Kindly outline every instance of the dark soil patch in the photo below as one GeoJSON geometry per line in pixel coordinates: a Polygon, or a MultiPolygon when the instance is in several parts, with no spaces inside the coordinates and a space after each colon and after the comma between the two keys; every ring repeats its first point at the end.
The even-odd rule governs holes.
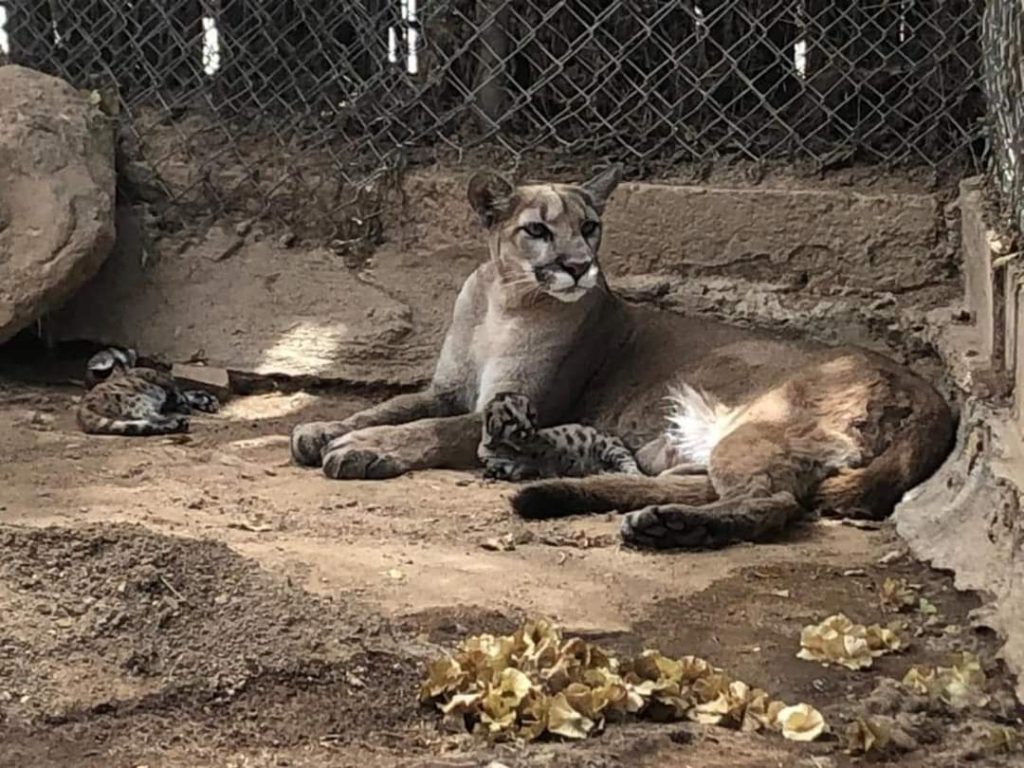
{"type": "MultiPolygon", "coordinates": [[[[268,574],[219,542],[169,538],[136,526],[95,526],[79,530],[0,528],[0,589],[13,596],[13,622],[0,627],[0,693],[4,694],[0,727],[27,737],[44,729],[50,741],[117,752],[118,735],[130,731],[134,745],[164,746],[183,740],[236,747],[372,740],[379,746],[398,745],[421,720],[415,697],[422,662],[403,650],[388,624],[346,596],[320,599],[268,574]],[[83,680],[82,669],[94,671],[94,680],[83,680]]],[[[24,764],[0,758],[0,765],[24,764]]]]}

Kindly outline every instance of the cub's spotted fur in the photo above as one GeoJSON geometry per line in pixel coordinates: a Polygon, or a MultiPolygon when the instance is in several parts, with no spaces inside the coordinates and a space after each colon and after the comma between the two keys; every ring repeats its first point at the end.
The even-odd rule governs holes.
{"type": "Polygon", "coordinates": [[[136,367],[137,357],[135,351],[110,348],[94,355],[87,364],[86,380],[89,387],[77,409],[77,421],[85,433],[133,436],[144,436],[186,432],[189,428],[189,414],[194,410],[212,413],[219,409],[219,402],[212,394],[198,390],[180,391],[170,373],[150,368],[136,367]]]}
{"type": "Polygon", "coordinates": [[[563,425],[538,430],[536,413],[528,398],[523,395],[505,392],[497,394],[485,407],[483,434],[477,454],[485,466],[485,477],[507,480],[549,477],[580,477],[603,473],[641,474],[633,454],[618,438],[580,424],[563,425]]]}

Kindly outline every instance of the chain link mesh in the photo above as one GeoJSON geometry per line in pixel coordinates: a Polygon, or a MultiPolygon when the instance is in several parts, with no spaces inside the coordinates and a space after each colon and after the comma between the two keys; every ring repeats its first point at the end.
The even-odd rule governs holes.
{"type": "MultiPolygon", "coordinates": [[[[303,0],[0,0],[6,11],[11,60],[60,75],[83,87],[116,87],[134,146],[179,201],[293,217],[296,206],[329,214],[343,201],[374,198],[351,220],[368,229],[389,180],[412,163],[486,158],[556,171],[615,159],[640,176],[672,171],[684,164],[704,169],[731,158],[806,164],[817,170],[853,163],[939,167],[976,165],[983,101],[980,70],[981,0],[303,0]]],[[[1007,133],[1019,141],[1020,99],[1010,99],[1016,119],[1007,133]]],[[[1002,0],[1004,16],[1017,11],[1013,0],[1002,0]]]]}
{"type": "Polygon", "coordinates": [[[1006,213],[1011,216],[1019,231],[1024,232],[1024,54],[1024,7],[1019,0],[990,0],[985,14],[983,38],[985,55],[984,68],[985,89],[988,105],[993,177],[1006,213]]]}

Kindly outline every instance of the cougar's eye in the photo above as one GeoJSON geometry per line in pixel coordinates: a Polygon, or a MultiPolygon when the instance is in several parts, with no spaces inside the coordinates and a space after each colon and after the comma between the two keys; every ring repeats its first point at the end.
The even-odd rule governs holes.
{"type": "Polygon", "coordinates": [[[551,235],[551,232],[549,228],[543,224],[538,222],[531,222],[522,226],[522,229],[529,237],[537,239],[550,239],[551,235]]]}
{"type": "Polygon", "coordinates": [[[599,222],[588,220],[581,225],[581,234],[586,238],[593,237],[597,232],[600,226],[599,222]]]}

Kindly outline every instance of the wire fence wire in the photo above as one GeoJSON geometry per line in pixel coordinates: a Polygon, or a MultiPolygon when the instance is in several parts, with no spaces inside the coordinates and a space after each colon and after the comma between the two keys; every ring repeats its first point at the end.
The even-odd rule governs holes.
{"type": "MultiPolygon", "coordinates": [[[[617,160],[639,176],[688,165],[707,168],[730,158],[807,164],[818,170],[854,163],[940,168],[977,166],[984,105],[981,76],[982,0],[274,0],[2,0],[12,61],[61,75],[82,87],[116,87],[133,151],[146,160],[177,199],[222,209],[277,210],[286,220],[294,207],[333,209],[353,196],[379,197],[392,178],[410,164],[487,155],[493,162],[536,163],[546,170],[617,160]]],[[[1020,138],[1020,100],[1010,99],[1016,118],[1007,135],[1020,138]]],[[[1002,42],[1007,30],[996,21],[985,30],[1002,42]]],[[[1002,0],[1004,17],[1014,16],[1017,0],[1002,0]]]]}
{"type": "Polygon", "coordinates": [[[985,89],[988,106],[993,177],[1005,211],[1011,217],[1019,232],[1024,232],[1024,52],[1024,7],[1019,0],[991,0],[986,10],[983,30],[985,89]]]}

